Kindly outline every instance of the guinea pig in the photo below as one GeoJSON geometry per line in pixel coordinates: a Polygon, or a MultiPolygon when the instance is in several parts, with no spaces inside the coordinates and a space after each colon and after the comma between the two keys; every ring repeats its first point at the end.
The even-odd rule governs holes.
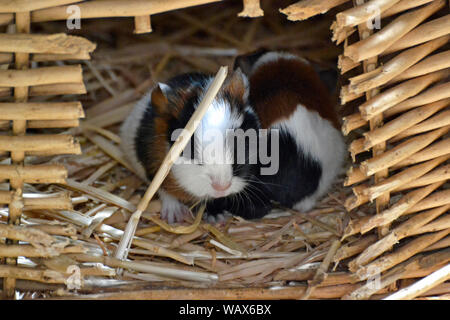
{"type": "MultiPolygon", "coordinates": [[[[262,202],[261,207],[266,208],[268,201],[261,201],[262,196],[251,184],[254,180],[256,165],[248,162],[238,163],[234,160],[236,153],[232,144],[228,143],[228,131],[238,128],[244,130],[259,128],[259,121],[254,111],[247,106],[248,90],[248,80],[240,70],[236,70],[225,82],[209,108],[180,158],[174,164],[159,190],[158,194],[162,202],[161,217],[170,223],[182,221],[189,212],[188,206],[203,201],[207,202],[207,213],[214,215],[226,210],[233,214],[245,216],[251,207],[256,209],[255,203],[262,202]]],[[[141,178],[148,182],[152,179],[179,133],[185,127],[201,100],[213,78],[213,76],[199,73],[189,73],[176,76],[164,84],[159,83],[137,103],[128,117],[124,122],[120,130],[122,150],[141,178]]],[[[250,155],[250,149],[246,155],[250,155]]]]}
{"type": "Polygon", "coordinates": [[[262,130],[267,128],[269,137],[279,141],[279,162],[278,171],[273,174],[259,174],[258,179],[264,183],[269,192],[267,196],[284,206],[305,212],[313,208],[317,200],[327,192],[337,175],[341,172],[346,149],[339,127],[338,119],[330,90],[326,85],[330,78],[322,81],[320,75],[308,61],[298,56],[283,52],[269,52],[264,50],[254,53],[240,56],[236,58],[234,68],[239,68],[247,75],[249,82],[249,104],[258,116],[262,130]]]}

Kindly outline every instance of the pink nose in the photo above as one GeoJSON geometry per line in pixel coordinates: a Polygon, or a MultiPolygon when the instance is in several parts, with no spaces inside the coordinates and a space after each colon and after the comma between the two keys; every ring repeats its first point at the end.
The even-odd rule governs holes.
{"type": "Polygon", "coordinates": [[[212,182],[211,186],[212,186],[214,190],[219,191],[225,191],[231,186],[231,182],[226,183],[222,183],[212,182]]]}

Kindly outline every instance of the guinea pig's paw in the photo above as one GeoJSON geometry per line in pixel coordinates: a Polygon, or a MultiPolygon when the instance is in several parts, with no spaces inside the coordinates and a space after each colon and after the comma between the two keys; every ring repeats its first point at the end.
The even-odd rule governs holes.
{"type": "Polygon", "coordinates": [[[307,197],[302,200],[294,205],[293,208],[298,211],[304,213],[305,213],[313,209],[316,203],[316,197],[312,196],[314,197],[307,197]]]}
{"type": "Polygon", "coordinates": [[[170,224],[183,221],[187,218],[191,216],[191,212],[187,206],[178,201],[163,201],[162,205],[161,214],[162,219],[166,220],[170,224]]]}

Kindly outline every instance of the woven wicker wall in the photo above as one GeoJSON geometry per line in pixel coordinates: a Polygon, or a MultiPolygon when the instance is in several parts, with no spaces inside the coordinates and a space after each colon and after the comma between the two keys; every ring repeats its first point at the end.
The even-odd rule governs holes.
{"type": "MultiPolygon", "coordinates": [[[[372,203],[377,214],[352,219],[344,232],[341,247],[333,246],[335,255],[326,258],[327,263],[350,259],[349,268],[360,282],[381,275],[380,286],[374,288],[370,283],[346,294],[346,298],[368,298],[420,266],[430,265],[425,276],[449,261],[450,227],[447,213],[450,206],[450,194],[448,189],[450,142],[448,135],[450,116],[448,108],[450,101],[448,41],[450,37],[450,18],[447,0],[354,0],[354,7],[338,13],[332,28],[336,44],[344,44],[344,52],[339,61],[339,68],[344,76],[351,74],[348,84],[342,88],[341,99],[343,105],[357,104],[357,111],[344,118],[342,132],[353,140],[349,148],[354,164],[347,173],[345,184],[354,191],[344,205],[350,211],[372,203]],[[369,26],[381,14],[381,31],[369,26]],[[432,255],[423,256],[420,252],[434,250],[432,255]],[[407,240],[406,245],[393,247],[399,242],[403,244],[407,240]]],[[[56,253],[75,252],[67,243],[54,242],[39,231],[19,228],[21,212],[26,208],[53,209],[70,209],[72,204],[67,194],[52,194],[45,198],[34,198],[22,193],[24,183],[64,183],[68,173],[62,165],[26,165],[27,156],[44,156],[58,154],[78,154],[81,148],[70,135],[28,135],[27,128],[75,128],[84,112],[79,102],[27,103],[28,97],[86,93],[80,67],[72,65],[32,68],[36,62],[46,62],[87,59],[96,46],[84,38],[60,34],[46,35],[30,34],[30,23],[68,19],[67,8],[74,0],[0,1],[0,25],[10,25],[8,32],[0,35],[0,63],[14,63],[14,69],[0,70],[0,95],[12,101],[0,104],[0,127],[10,130],[8,134],[0,136],[0,152],[10,152],[10,163],[0,165],[0,180],[10,181],[10,191],[0,191],[0,203],[9,205],[9,225],[0,224],[0,237],[9,239],[0,244],[2,251],[10,253],[0,260],[5,294],[14,294],[15,278],[27,279],[26,271],[8,268],[15,264],[17,256],[38,257],[50,256],[39,245],[44,243],[56,253]],[[25,241],[33,244],[18,245],[16,241],[25,241]]],[[[151,32],[150,15],[171,10],[219,0],[180,0],[167,2],[146,0],[81,1],[81,18],[94,18],[123,16],[134,17],[136,33],[151,32]]],[[[302,0],[280,11],[291,21],[303,20],[338,6],[350,8],[350,0],[302,0]]],[[[244,0],[244,9],[239,16],[257,17],[263,14],[258,1],[244,0]]],[[[426,289],[448,280],[450,272],[443,274],[426,289]]],[[[53,283],[64,283],[66,278],[56,277],[53,283]]],[[[43,273],[32,278],[47,276],[43,273]]]]}
{"type": "MultiPolygon", "coordinates": [[[[6,264],[16,265],[17,252],[28,250],[32,256],[34,247],[15,244],[20,240],[25,240],[33,234],[26,234],[9,236],[16,230],[13,225],[19,225],[22,211],[31,208],[54,209],[70,209],[72,205],[69,197],[64,193],[50,195],[46,197],[35,197],[31,194],[23,195],[23,183],[64,183],[68,171],[60,164],[26,165],[26,156],[43,156],[59,154],[77,154],[81,152],[79,144],[69,135],[52,135],[48,134],[28,135],[27,128],[60,128],[77,126],[79,118],[84,116],[81,103],[77,102],[45,103],[28,103],[28,96],[39,96],[86,93],[83,83],[81,66],[60,66],[36,68],[30,69],[32,62],[63,60],[89,56],[96,46],[82,38],[68,36],[64,34],[44,35],[30,35],[31,10],[37,10],[54,5],[56,1],[0,1],[0,18],[2,25],[14,21],[16,25],[10,25],[8,33],[0,34],[1,63],[13,63],[14,69],[0,70],[0,91],[2,96],[11,96],[11,102],[0,103],[0,115],[1,127],[10,128],[9,134],[0,136],[0,151],[10,153],[10,164],[1,164],[0,169],[0,179],[9,181],[10,191],[0,191],[0,203],[9,205],[9,217],[8,222],[11,226],[1,226],[0,235],[7,238],[6,243],[9,254],[5,260],[6,264]]],[[[10,297],[14,292],[15,278],[4,278],[4,292],[10,297]]],[[[60,246],[57,250],[64,250],[64,246],[60,246]]],[[[55,249],[59,246],[55,243],[55,249]]]]}
{"type": "MultiPolygon", "coordinates": [[[[353,195],[346,200],[345,206],[350,211],[370,202],[376,205],[376,215],[351,220],[342,239],[358,234],[365,235],[360,241],[361,247],[346,255],[343,247],[337,260],[354,256],[348,267],[360,280],[366,280],[381,274],[382,288],[394,282],[402,272],[384,273],[431,246],[443,250],[437,253],[437,261],[448,262],[448,254],[450,226],[447,213],[450,206],[450,193],[448,189],[450,140],[448,136],[450,117],[448,107],[450,103],[450,52],[447,45],[450,38],[450,16],[448,12],[448,2],[444,0],[412,1],[355,0],[353,8],[338,13],[332,26],[333,38],[338,44],[344,43],[344,51],[339,60],[339,67],[344,75],[358,68],[363,71],[358,75],[350,77],[349,84],[342,88],[341,101],[343,105],[358,99],[358,111],[344,118],[342,130],[344,134],[354,137],[349,147],[354,164],[347,173],[345,185],[353,188],[353,195]],[[392,252],[393,247],[404,239],[425,233],[392,252]],[[369,232],[377,228],[378,238],[373,238],[369,232]],[[421,230],[429,221],[433,221],[432,228],[421,230]],[[376,18],[380,23],[381,30],[376,28],[376,18]],[[357,40],[351,36],[358,32],[357,40]]],[[[325,11],[347,1],[301,1],[292,8],[291,15],[303,18],[325,11]],[[320,6],[320,11],[311,9],[313,3],[320,6]]],[[[376,290],[367,285],[349,294],[348,298],[369,298],[376,290]]],[[[450,277],[446,269],[439,281],[443,282],[450,277]]]]}

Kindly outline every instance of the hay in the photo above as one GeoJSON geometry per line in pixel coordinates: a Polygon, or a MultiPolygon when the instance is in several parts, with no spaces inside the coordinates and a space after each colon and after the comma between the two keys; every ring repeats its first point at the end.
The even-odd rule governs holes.
{"type": "MultiPolygon", "coordinates": [[[[408,298],[445,298],[449,293],[444,267],[449,261],[448,190],[444,190],[448,176],[448,100],[446,87],[438,82],[448,77],[447,53],[441,51],[448,39],[448,31],[432,29],[435,19],[425,20],[441,8],[440,1],[396,1],[392,6],[386,1],[375,1],[384,5],[382,15],[403,26],[401,32],[375,46],[376,38],[366,34],[367,40],[357,45],[347,45],[339,60],[349,74],[350,84],[343,89],[342,100],[360,103],[362,113],[345,108],[344,133],[357,138],[353,144],[353,158],[358,161],[346,177],[341,176],[329,194],[308,214],[280,207],[265,218],[251,222],[234,216],[215,224],[197,220],[170,227],[159,219],[160,202],[154,198],[142,213],[125,262],[115,257],[120,240],[147,187],[132,171],[119,148],[118,128],[140,96],[156,83],[179,73],[193,70],[215,73],[222,64],[231,67],[234,55],[261,47],[290,50],[325,66],[335,66],[341,52],[329,40],[328,29],[338,10],[351,5],[341,1],[302,1],[288,8],[288,3],[262,3],[264,11],[259,11],[259,1],[229,4],[217,4],[159,15],[144,6],[148,1],[134,1],[143,11],[131,6],[127,14],[135,20],[82,21],[82,29],[67,37],[59,34],[67,31],[64,23],[47,22],[33,25],[37,33],[54,33],[54,36],[6,34],[0,36],[0,42],[10,40],[11,48],[1,57],[0,94],[5,110],[0,119],[2,130],[8,130],[12,119],[14,136],[0,135],[0,151],[11,151],[12,165],[5,152],[0,159],[0,177],[11,182],[11,190],[3,183],[0,195],[0,203],[9,204],[9,217],[20,217],[20,226],[8,223],[8,207],[0,208],[0,239],[11,239],[0,244],[0,273],[5,294],[10,296],[15,288],[25,294],[23,298],[106,299],[381,299],[410,284],[403,280],[423,278],[440,269],[437,276],[402,296],[408,298]],[[292,21],[329,10],[320,20],[290,23],[277,11],[281,6],[292,21]],[[393,57],[378,58],[378,54],[410,47],[414,44],[420,45],[393,57]],[[13,58],[18,66],[32,61],[34,70],[13,70],[13,58]],[[377,216],[370,203],[373,199],[386,210],[377,216]],[[374,154],[384,153],[371,159],[365,151],[381,145],[374,154]],[[78,98],[82,102],[86,117],[78,128],[78,119],[84,115],[79,108],[78,98]],[[239,12],[243,15],[264,17],[252,20],[237,18],[239,12]],[[411,8],[421,14],[402,16],[403,11],[411,8]],[[403,169],[395,175],[387,177],[386,170],[403,169]],[[319,5],[303,12],[305,2],[319,5]],[[37,43],[52,41],[47,51],[37,43]],[[383,119],[401,113],[399,117],[383,124],[383,119]],[[361,63],[365,72],[358,76],[355,69],[361,63]],[[19,46],[26,54],[13,56],[19,46]],[[6,75],[16,82],[1,82],[6,75]],[[368,101],[364,104],[357,98],[365,95],[368,101]],[[132,35],[147,31],[152,30],[151,35],[132,35]],[[360,137],[370,121],[370,130],[360,137]],[[347,186],[363,182],[352,189],[342,187],[347,186]],[[417,35],[419,28],[430,32],[417,35]],[[394,150],[390,144],[401,141],[394,150]],[[368,175],[377,177],[374,184],[368,175]]],[[[349,18],[356,13],[358,24],[372,18],[353,9],[334,26],[335,37],[343,40],[356,35],[355,21],[349,18]]],[[[53,8],[52,1],[44,1],[40,7],[32,7],[31,22],[64,19],[65,7],[53,8]]],[[[96,6],[86,1],[89,17],[102,16],[110,0],[96,6]]],[[[8,9],[0,4],[0,24],[11,23],[8,9]]],[[[27,13],[19,13],[26,21],[17,25],[26,29],[27,13]]],[[[189,1],[193,4],[213,1],[189,1]]],[[[75,1],[58,1],[67,5],[75,1]]]]}

